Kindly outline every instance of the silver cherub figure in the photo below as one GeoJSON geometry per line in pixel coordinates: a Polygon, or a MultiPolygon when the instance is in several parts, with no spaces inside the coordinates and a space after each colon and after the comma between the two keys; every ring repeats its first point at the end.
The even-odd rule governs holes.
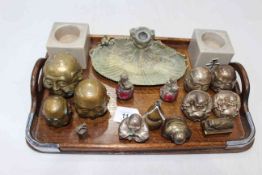
{"type": "Polygon", "coordinates": [[[160,96],[163,101],[167,102],[171,102],[175,101],[176,98],[178,94],[178,90],[179,88],[177,84],[177,80],[173,78],[170,78],[168,82],[163,86],[160,89],[160,96]]]}
{"type": "Polygon", "coordinates": [[[149,137],[149,130],[146,124],[142,118],[139,114],[133,114],[128,117],[122,120],[121,124],[120,122],[118,133],[119,131],[119,138],[121,139],[134,140],[137,142],[145,142],[149,137]]]}
{"type": "Polygon", "coordinates": [[[213,111],[217,117],[222,118],[222,117],[229,118],[234,118],[238,116],[241,105],[241,103],[239,95],[231,91],[225,90],[221,90],[221,91],[214,95],[213,98],[213,111]]]}
{"type": "Polygon", "coordinates": [[[186,117],[193,121],[201,121],[207,118],[212,109],[212,99],[208,93],[200,90],[194,90],[190,92],[184,97],[184,99],[181,108],[186,117]]]}
{"type": "Polygon", "coordinates": [[[232,66],[228,65],[217,65],[212,71],[212,76],[211,89],[217,92],[221,90],[231,90],[235,87],[236,81],[237,83],[235,70],[232,66]]]}
{"type": "Polygon", "coordinates": [[[184,82],[184,86],[186,91],[188,92],[194,90],[200,90],[207,91],[209,88],[211,81],[211,74],[210,70],[206,67],[196,67],[189,71],[188,71],[185,77],[184,82]]]}

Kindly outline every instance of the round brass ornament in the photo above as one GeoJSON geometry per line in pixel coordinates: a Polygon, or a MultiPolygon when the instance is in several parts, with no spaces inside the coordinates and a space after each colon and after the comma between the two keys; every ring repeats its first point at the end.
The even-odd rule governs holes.
{"type": "Polygon", "coordinates": [[[107,91],[105,87],[102,83],[97,80],[93,79],[85,79],[80,82],[77,86],[75,90],[74,98],[74,102],[76,110],[80,117],[94,119],[98,117],[103,116],[107,110],[107,105],[109,101],[109,96],[107,95],[107,91]]]}
{"type": "Polygon", "coordinates": [[[70,123],[72,113],[71,110],[71,109],[67,102],[63,97],[59,96],[49,96],[44,100],[42,108],[42,114],[44,117],[47,123],[51,126],[57,127],[61,127],[66,125],[70,123]]]}

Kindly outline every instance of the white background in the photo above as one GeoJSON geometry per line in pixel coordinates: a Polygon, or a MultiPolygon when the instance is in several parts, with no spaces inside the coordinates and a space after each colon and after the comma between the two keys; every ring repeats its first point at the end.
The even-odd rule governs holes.
{"type": "Polygon", "coordinates": [[[196,1],[152,0],[148,1],[130,0],[112,1],[114,0],[51,1],[46,0],[41,2],[34,0],[15,1],[11,0],[0,0],[0,90],[1,94],[0,107],[0,175],[13,174],[38,174],[62,174],[66,175],[81,174],[120,174],[124,175],[133,174],[177,174],[182,175],[191,174],[214,175],[231,174],[246,174],[250,175],[262,173],[262,140],[261,136],[262,112],[262,67],[261,63],[262,25],[262,0],[237,1],[229,0],[206,1],[200,0],[196,1]],[[172,155],[100,155],[46,154],[35,152],[26,145],[24,132],[31,102],[29,85],[31,71],[37,58],[44,56],[46,52],[45,46],[51,26],[55,21],[76,22],[89,23],[92,34],[127,34],[130,28],[143,25],[156,30],[156,36],[190,37],[194,28],[221,29],[228,31],[230,37],[236,53],[233,60],[242,63],[249,74],[251,85],[251,92],[249,105],[257,130],[255,143],[251,149],[243,153],[225,154],[172,155]]]}

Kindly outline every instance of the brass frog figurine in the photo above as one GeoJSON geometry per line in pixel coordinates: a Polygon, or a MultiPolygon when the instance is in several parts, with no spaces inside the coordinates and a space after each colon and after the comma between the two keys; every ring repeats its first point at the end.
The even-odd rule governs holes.
{"type": "Polygon", "coordinates": [[[63,97],[59,96],[49,96],[44,100],[42,108],[42,114],[44,117],[48,125],[56,127],[62,127],[70,123],[72,112],[71,108],[67,102],[63,97]]]}
{"type": "Polygon", "coordinates": [[[212,99],[208,93],[200,90],[194,90],[190,92],[184,97],[184,99],[181,108],[186,117],[193,121],[201,121],[207,118],[212,109],[212,99]]]}
{"type": "Polygon", "coordinates": [[[184,82],[184,86],[186,91],[188,92],[194,90],[200,90],[207,91],[209,88],[211,81],[211,73],[207,67],[196,67],[189,71],[188,71],[185,77],[184,82]]]}
{"type": "Polygon", "coordinates": [[[142,118],[139,114],[133,114],[128,117],[122,120],[122,121],[119,126],[119,138],[121,139],[134,140],[137,142],[145,142],[149,137],[149,130],[146,124],[142,118]]]}
{"type": "Polygon", "coordinates": [[[71,54],[67,53],[58,53],[52,57],[52,56],[47,59],[45,64],[43,68],[43,84],[45,88],[49,89],[52,94],[59,95],[66,97],[69,97],[73,95],[74,91],[75,88],[79,81],[83,78],[82,74],[82,70],[78,62],[77,61],[71,54]]]}
{"type": "Polygon", "coordinates": [[[217,92],[221,90],[232,90],[235,86],[237,81],[236,79],[236,75],[235,70],[232,66],[228,65],[218,65],[213,69],[212,74],[212,76],[211,89],[217,92]]]}
{"type": "Polygon", "coordinates": [[[166,119],[164,125],[162,129],[162,133],[163,137],[164,137],[172,141],[173,143],[178,144],[182,144],[186,142],[191,136],[191,131],[188,127],[185,121],[179,118],[169,118],[171,119],[166,119]]]}
{"type": "Polygon", "coordinates": [[[107,91],[105,87],[102,83],[97,80],[93,79],[85,79],[80,82],[77,86],[75,90],[74,101],[76,111],[79,115],[80,117],[94,119],[98,117],[103,116],[107,111],[107,105],[110,99],[108,95],[107,96],[107,91]]]}

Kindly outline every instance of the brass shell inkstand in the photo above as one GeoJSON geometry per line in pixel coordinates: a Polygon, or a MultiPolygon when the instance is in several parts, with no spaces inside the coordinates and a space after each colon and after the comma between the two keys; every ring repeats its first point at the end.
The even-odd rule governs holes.
{"type": "Polygon", "coordinates": [[[105,37],[102,39],[101,43],[94,48],[90,52],[90,56],[92,60],[92,64],[95,70],[100,74],[105,77],[114,81],[118,81],[121,74],[125,73],[128,74],[130,82],[131,82],[135,85],[158,85],[166,83],[170,77],[172,77],[178,80],[180,78],[184,75],[186,69],[185,56],[179,53],[174,49],[167,46],[160,41],[154,39],[154,31],[149,29],[145,27],[138,27],[130,30],[130,37],[126,38],[116,38],[112,39],[105,37]]]}

